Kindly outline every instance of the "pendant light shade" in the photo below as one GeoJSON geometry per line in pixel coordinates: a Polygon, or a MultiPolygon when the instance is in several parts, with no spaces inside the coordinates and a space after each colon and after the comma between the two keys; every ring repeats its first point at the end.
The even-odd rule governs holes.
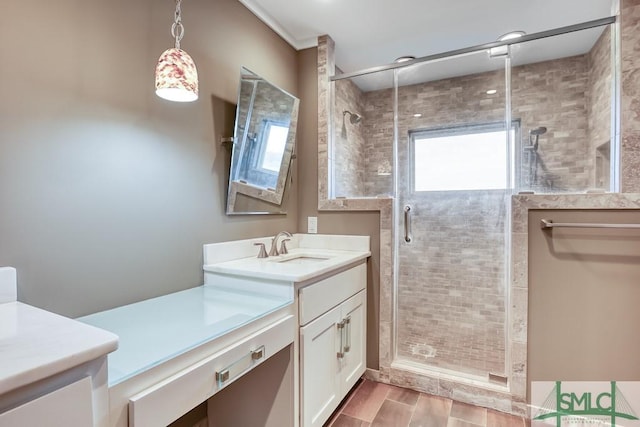
{"type": "Polygon", "coordinates": [[[171,101],[182,102],[190,102],[198,99],[198,78],[196,66],[192,59],[185,51],[178,48],[171,48],[163,52],[156,67],[155,78],[156,94],[160,97],[171,101]]]}
{"type": "Polygon", "coordinates": [[[172,36],[175,38],[175,47],[168,49],[162,53],[157,63],[155,74],[155,80],[156,94],[160,97],[171,101],[180,102],[190,102],[198,99],[198,76],[195,64],[191,57],[183,50],[180,47],[180,42],[184,34],[184,28],[181,21],[181,0],[176,0],[176,4],[175,19],[171,29],[172,36]]]}

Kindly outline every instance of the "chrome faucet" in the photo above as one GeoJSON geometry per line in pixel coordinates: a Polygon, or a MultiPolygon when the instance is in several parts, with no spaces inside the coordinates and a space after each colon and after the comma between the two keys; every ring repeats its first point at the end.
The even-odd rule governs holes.
{"type": "MultiPolygon", "coordinates": [[[[281,231],[272,239],[272,243],[271,248],[269,252],[269,256],[277,256],[280,254],[277,248],[278,239],[282,236],[286,236],[290,238],[292,237],[291,233],[290,233],[286,231],[281,231]]],[[[287,252],[283,251],[281,252],[285,253],[287,252]]]]}
{"type": "Polygon", "coordinates": [[[265,244],[263,243],[254,243],[254,246],[258,246],[260,247],[258,256],[256,257],[261,259],[263,258],[267,258],[268,256],[268,255],[265,249],[265,244]]]}

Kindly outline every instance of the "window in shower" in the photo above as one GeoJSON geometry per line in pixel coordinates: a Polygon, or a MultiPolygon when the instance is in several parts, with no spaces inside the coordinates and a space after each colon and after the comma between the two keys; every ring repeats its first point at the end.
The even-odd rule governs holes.
{"type": "Polygon", "coordinates": [[[267,120],[265,123],[262,138],[266,142],[262,144],[262,149],[260,154],[260,158],[258,162],[260,169],[267,173],[277,173],[280,169],[281,164],[289,129],[288,125],[267,120]]]}
{"type": "MultiPolygon", "coordinates": [[[[444,191],[505,189],[510,187],[508,181],[507,142],[506,133],[502,126],[494,124],[481,124],[451,128],[411,132],[413,179],[413,191],[444,191]]],[[[511,132],[511,141],[515,140],[518,123],[514,123],[511,132]]]]}

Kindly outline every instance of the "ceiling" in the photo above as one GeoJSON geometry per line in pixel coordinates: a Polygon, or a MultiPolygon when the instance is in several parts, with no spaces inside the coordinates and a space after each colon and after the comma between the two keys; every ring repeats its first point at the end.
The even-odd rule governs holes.
{"type": "MultiPolygon", "coordinates": [[[[297,50],[315,46],[318,35],[329,34],[336,43],[336,65],[344,72],[353,72],[371,67],[390,63],[400,56],[409,55],[420,57],[495,41],[499,36],[514,30],[521,30],[529,34],[605,17],[612,15],[612,4],[615,0],[393,0],[239,0],[297,50]]],[[[556,42],[551,45],[558,51],[565,49],[583,54],[595,41],[592,36],[577,36],[566,38],[566,47],[556,42]]]]}
{"type": "MultiPolygon", "coordinates": [[[[441,60],[422,62],[399,70],[398,79],[399,86],[404,86],[449,78],[457,77],[497,70],[504,70],[505,65],[504,56],[491,57],[487,50],[480,50],[468,54],[448,57],[441,60]]],[[[521,65],[540,62],[583,54],[589,52],[604,30],[604,26],[589,29],[512,45],[510,51],[511,65],[516,67],[521,65]]],[[[393,87],[393,70],[361,75],[351,79],[361,90],[365,92],[393,87]]]]}

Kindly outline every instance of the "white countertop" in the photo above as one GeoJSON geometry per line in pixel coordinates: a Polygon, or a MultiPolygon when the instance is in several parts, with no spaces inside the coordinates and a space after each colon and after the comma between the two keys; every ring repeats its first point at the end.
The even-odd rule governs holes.
{"type": "Polygon", "coordinates": [[[281,293],[271,293],[248,292],[215,286],[201,286],[79,318],[83,322],[110,331],[118,335],[120,339],[119,349],[108,356],[108,382],[110,387],[115,385],[196,347],[219,337],[285,306],[293,303],[293,291],[289,290],[281,293]]]}
{"type": "Polygon", "coordinates": [[[255,256],[247,257],[203,266],[204,271],[232,275],[293,282],[302,282],[317,277],[367,258],[371,255],[371,251],[357,250],[341,250],[306,248],[294,248],[289,250],[289,254],[259,259],[255,256]],[[294,259],[299,257],[316,258],[320,260],[297,264],[294,259]],[[282,262],[290,259],[294,262],[282,262]]]}
{"type": "Polygon", "coordinates": [[[59,373],[100,357],[118,348],[118,337],[114,334],[50,312],[19,302],[8,302],[0,305],[0,395],[7,392],[59,373]]]}

